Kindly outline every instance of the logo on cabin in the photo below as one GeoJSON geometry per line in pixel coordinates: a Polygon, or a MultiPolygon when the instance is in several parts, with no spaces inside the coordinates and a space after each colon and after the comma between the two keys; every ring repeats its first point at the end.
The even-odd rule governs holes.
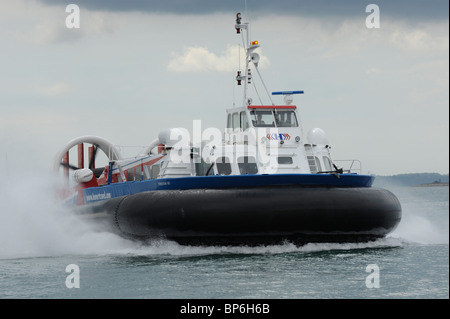
{"type": "Polygon", "coordinates": [[[284,141],[292,139],[290,138],[292,137],[288,134],[286,133],[282,134],[284,133],[280,134],[267,134],[267,136],[266,136],[268,140],[277,140],[284,141]]]}

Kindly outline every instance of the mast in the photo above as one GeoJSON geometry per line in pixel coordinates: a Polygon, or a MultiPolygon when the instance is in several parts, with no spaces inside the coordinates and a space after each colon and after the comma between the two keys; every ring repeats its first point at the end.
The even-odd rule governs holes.
{"type": "Polygon", "coordinates": [[[258,68],[260,57],[258,53],[254,52],[254,50],[260,47],[259,42],[257,41],[251,41],[249,34],[249,30],[250,26],[248,22],[242,23],[241,13],[236,13],[236,22],[235,27],[237,34],[241,34],[244,48],[246,54],[245,63],[245,69],[244,74],[239,70],[236,77],[237,83],[240,86],[244,80],[243,104],[247,106],[252,103],[252,99],[248,97],[248,88],[249,84],[252,84],[252,75],[250,67],[250,62],[252,62],[255,68],[267,94],[272,105],[275,105],[264,82],[258,68]],[[245,36],[241,33],[241,29],[245,31],[245,36]]]}

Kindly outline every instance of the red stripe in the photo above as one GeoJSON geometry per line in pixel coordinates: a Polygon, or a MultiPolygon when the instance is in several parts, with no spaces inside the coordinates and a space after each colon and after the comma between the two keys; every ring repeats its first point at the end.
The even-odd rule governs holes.
{"type": "Polygon", "coordinates": [[[157,162],[165,156],[166,155],[160,157],[147,162],[145,162],[141,165],[151,166],[155,163],[157,162]]]}
{"type": "Polygon", "coordinates": [[[296,106],[292,105],[285,105],[281,106],[279,105],[275,106],[271,105],[249,105],[248,108],[251,109],[296,109],[296,106]]]}

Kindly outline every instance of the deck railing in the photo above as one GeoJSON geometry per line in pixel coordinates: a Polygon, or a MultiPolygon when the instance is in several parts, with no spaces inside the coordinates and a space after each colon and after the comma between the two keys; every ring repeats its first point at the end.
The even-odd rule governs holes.
{"type": "Polygon", "coordinates": [[[337,168],[342,168],[344,172],[349,173],[363,174],[362,173],[362,165],[360,160],[334,160],[333,162],[339,167],[337,168]]]}

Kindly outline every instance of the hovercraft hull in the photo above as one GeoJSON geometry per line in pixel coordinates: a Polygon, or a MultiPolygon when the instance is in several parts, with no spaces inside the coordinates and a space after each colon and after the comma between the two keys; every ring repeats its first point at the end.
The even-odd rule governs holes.
{"type": "Polygon", "coordinates": [[[365,187],[341,188],[331,187],[305,187],[290,186],[220,189],[162,190],[144,192],[116,198],[107,202],[103,208],[107,210],[110,221],[122,235],[138,238],[165,238],[185,244],[258,244],[279,243],[287,240],[301,244],[309,242],[363,242],[383,237],[394,230],[401,219],[401,206],[397,198],[390,192],[384,189],[365,187]]]}

